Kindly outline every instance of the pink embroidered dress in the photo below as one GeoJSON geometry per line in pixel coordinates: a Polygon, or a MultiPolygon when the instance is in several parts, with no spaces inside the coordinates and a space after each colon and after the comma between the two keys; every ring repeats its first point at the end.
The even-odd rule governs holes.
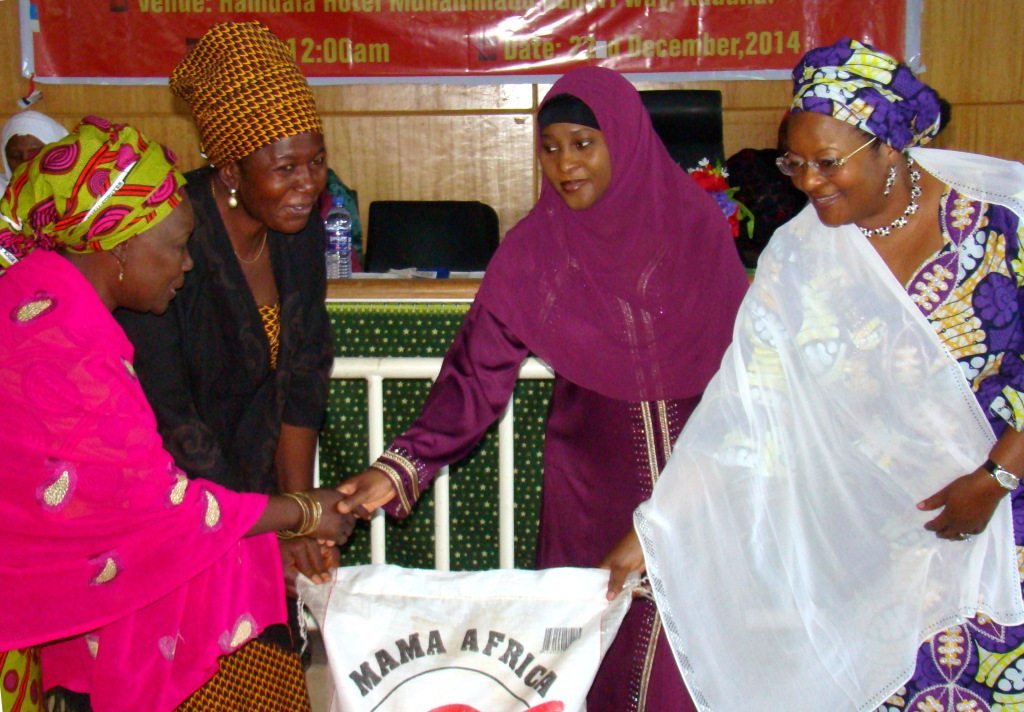
{"type": "Polygon", "coordinates": [[[218,657],[231,653],[266,627],[286,620],[277,544],[272,534],[243,538],[266,507],[266,496],[234,493],[204,480],[188,480],[163,448],[153,415],[132,368],[132,347],[92,287],[70,263],[54,253],[38,250],[8,269],[0,283],[0,423],[0,591],[0,649],[41,646],[44,687],[62,686],[90,694],[96,712],[174,709],[217,671],[218,657]]]}

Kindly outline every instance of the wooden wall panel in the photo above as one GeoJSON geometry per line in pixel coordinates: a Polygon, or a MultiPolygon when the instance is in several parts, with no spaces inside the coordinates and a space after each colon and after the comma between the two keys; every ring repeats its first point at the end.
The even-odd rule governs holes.
{"type": "Polygon", "coordinates": [[[1024,160],[1024,137],[1021,132],[1024,128],[1024,101],[1011,104],[967,104],[955,105],[950,123],[934,145],[938,147],[976,152],[1018,161],[1024,160]]]}
{"type": "Polygon", "coordinates": [[[454,112],[487,113],[511,110],[530,111],[533,105],[533,84],[482,85],[478,86],[431,84],[377,84],[368,85],[318,86],[314,87],[319,109],[325,113],[423,113],[454,112]]]}
{"type": "Polygon", "coordinates": [[[726,147],[727,156],[744,147],[766,148],[776,146],[778,139],[778,129],[784,114],[784,109],[776,107],[751,109],[724,110],[723,127],[723,140],[726,147]]]}
{"type": "MultiPolygon", "coordinates": [[[[926,0],[922,39],[922,57],[925,67],[923,77],[941,94],[955,104],[1020,104],[1024,98],[1024,43],[1022,37],[1024,4],[1019,0],[926,0]]],[[[1017,152],[1015,159],[1022,160],[1024,156],[1017,152]]],[[[1010,132],[1014,129],[1007,125],[1003,130],[1010,132]]],[[[1016,145],[1019,150],[1023,144],[1018,141],[1016,145]]]]}
{"type": "Polygon", "coordinates": [[[534,174],[532,154],[528,151],[506,152],[506,146],[530,146],[532,125],[528,114],[488,115],[437,115],[403,115],[337,117],[325,116],[325,130],[330,139],[332,167],[359,191],[361,211],[365,220],[370,200],[426,199],[431,200],[482,200],[496,209],[503,232],[513,225],[532,204],[534,174]],[[513,203],[507,196],[517,196],[522,199],[513,203]],[[373,186],[373,192],[368,194],[363,186],[373,186]]]}
{"type": "MultiPolygon", "coordinates": [[[[370,201],[378,199],[480,199],[493,205],[499,213],[503,233],[528,211],[535,199],[539,178],[533,158],[531,113],[551,85],[513,84],[479,85],[390,84],[319,86],[314,89],[323,116],[331,164],[359,193],[363,220],[370,201]]],[[[937,145],[1024,161],[1024,44],[1019,40],[1021,0],[926,0],[922,28],[922,57],[926,78],[953,106],[953,121],[937,145]]],[[[174,148],[186,169],[200,165],[196,134],[184,108],[163,86],[44,85],[45,98],[38,108],[70,126],[88,112],[135,123],[152,136],[174,148]]],[[[715,88],[723,92],[725,150],[728,155],[744,147],[767,147],[775,144],[777,124],[790,96],[788,80],[689,83],[643,82],[639,88],[715,88]]],[[[24,90],[25,82],[19,75],[17,11],[16,0],[0,0],[0,121],[15,109],[14,101],[24,90]]]]}

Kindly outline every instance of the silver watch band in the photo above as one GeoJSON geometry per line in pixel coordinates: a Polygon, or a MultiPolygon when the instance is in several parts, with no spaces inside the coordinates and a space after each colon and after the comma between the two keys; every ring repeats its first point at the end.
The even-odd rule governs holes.
{"type": "Polygon", "coordinates": [[[994,461],[990,459],[985,462],[983,466],[1003,488],[1011,491],[1015,490],[1020,484],[1020,478],[994,461]]]}

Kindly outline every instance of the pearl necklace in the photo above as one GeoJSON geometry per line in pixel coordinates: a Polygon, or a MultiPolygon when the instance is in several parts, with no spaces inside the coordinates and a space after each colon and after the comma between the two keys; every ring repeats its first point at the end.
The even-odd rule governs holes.
{"type": "Polygon", "coordinates": [[[858,228],[867,239],[875,236],[886,237],[893,231],[904,227],[908,222],[909,217],[915,214],[919,208],[918,200],[923,192],[920,183],[921,173],[913,168],[914,162],[912,158],[907,155],[907,165],[910,172],[911,186],[910,201],[902,214],[892,221],[889,225],[872,229],[868,229],[858,226],[858,228]]]}

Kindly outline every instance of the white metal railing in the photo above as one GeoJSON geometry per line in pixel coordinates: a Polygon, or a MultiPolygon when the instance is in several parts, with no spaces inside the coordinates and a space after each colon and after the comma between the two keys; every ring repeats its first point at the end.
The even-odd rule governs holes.
{"type": "MultiPolygon", "coordinates": [[[[368,429],[368,462],[372,462],[384,451],[383,398],[383,380],[388,379],[436,379],[442,363],[440,357],[415,357],[369,358],[335,358],[331,378],[350,380],[360,379],[367,381],[368,429]]],[[[498,424],[499,520],[499,567],[511,569],[514,565],[514,500],[513,407],[511,399],[498,424]]],[[[450,564],[450,496],[448,467],[443,467],[433,483],[435,502],[435,569],[448,571],[450,564]]],[[[371,562],[384,563],[386,555],[385,546],[384,513],[378,510],[371,520],[371,562]]],[[[519,379],[551,379],[553,373],[540,361],[531,357],[522,364],[519,379]]],[[[319,485],[319,457],[315,477],[319,485]]]]}

